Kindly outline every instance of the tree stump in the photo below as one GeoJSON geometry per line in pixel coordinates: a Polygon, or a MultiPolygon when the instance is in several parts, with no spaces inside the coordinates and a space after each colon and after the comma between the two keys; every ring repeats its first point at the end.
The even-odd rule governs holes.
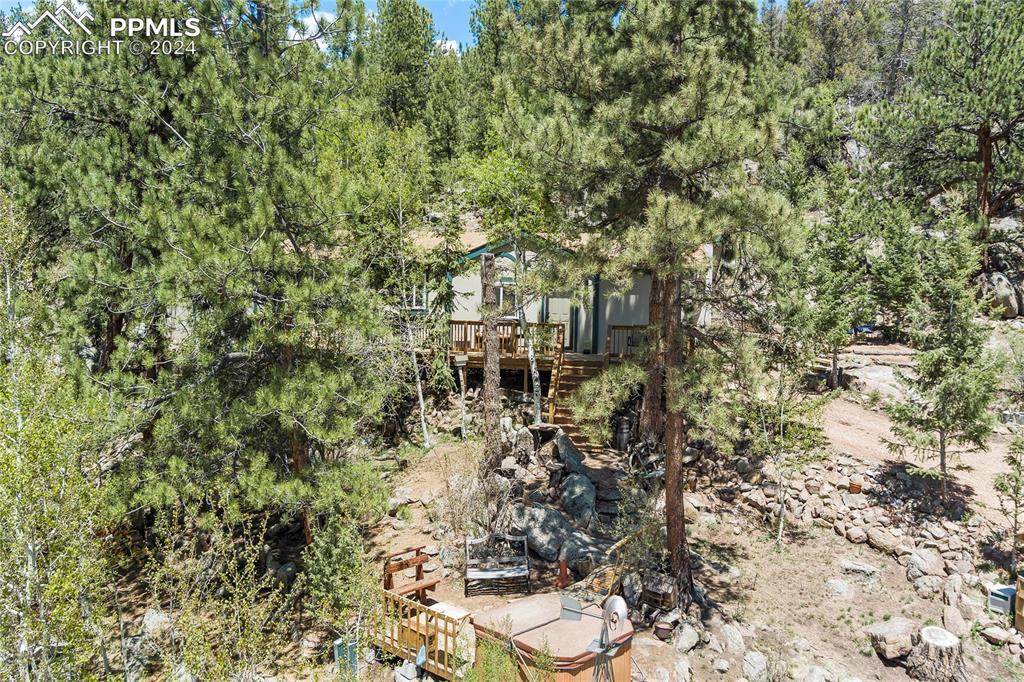
{"type": "Polygon", "coordinates": [[[906,666],[908,674],[911,678],[933,682],[968,682],[963,659],[960,639],[943,628],[935,626],[926,626],[913,636],[914,646],[907,658],[906,666]]]}

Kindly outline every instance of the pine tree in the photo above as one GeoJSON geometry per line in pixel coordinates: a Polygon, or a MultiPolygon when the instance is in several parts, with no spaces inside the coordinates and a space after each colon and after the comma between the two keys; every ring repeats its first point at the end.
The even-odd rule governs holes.
{"type": "Polygon", "coordinates": [[[813,229],[811,246],[809,292],[814,304],[814,320],[815,336],[832,359],[828,382],[830,388],[840,388],[838,358],[839,352],[852,342],[856,327],[873,319],[867,279],[866,236],[863,230],[864,222],[855,197],[851,194],[849,181],[842,169],[836,167],[830,179],[827,218],[813,229]]]}
{"type": "MultiPolygon", "coordinates": [[[[226,513],[239,514],[272,505],[291,514],[307,509],[316,492],[312,467],[335,466],[320,459],[353,433],[359,420],[376,417],[388,392],[377,358],[367,355],[367,340],[388,337],[380,297],[369,287],[346,233],[358,208],[351,188],[362,182],[363,168],[350,166],[342,177],[325,161],[326,143],[351,134],[350,126],[330,116],[351,84],[325,75],[325,56],[312,41],[295,41],[290,33],[299,10],[281,2],[235,3],[203,16],[219,18],[201,30],[195,55],[180,59],[98,57],[22,58],[17,68],[2,69],[4,132],[21,131],[2,145],[2,177],[25,207],[32,231],[47,236],[52,247],[41,254],[42,278],[59,277],[58,331],[62,349],[89,359],[88,373],[138,407],[146,457],[130,460],[120,473],[139,477],[133,505],[168,505],[184,500],[227,498],[226,513]]],[[[99,27],[126,9],[99,1],[91,7],[99,27]]]]}
{"type": "Polygon", "coordinates": [[[507,75],[511,67],[510,58],[516,47],[514,40],[514,16],[511,3],[507,0],[477,0],[471,10],[470,26],[474,39],[474,44],[468,47],[463,57],[467,104],[465,109],[466,143],[470,151],[480,154],[486,153],[493,145],[492,140],[494,119],[500,116],[503,109],[501,98],[496,96],[496,81],[507,75]]]}
{"type": "Polygon", "coordinates": [[[463,110],[465,94],[462,69],[457,52],[437,49],[431,60],[430,92],[426,113],[426,121],[429,133],[430,147],[435,159],[452,162],[462,147],[463,137],[463,110]]]}
{"type": "Polygon", "coordinates": [[[891,100],[900,92],[909,80],[909,66],[922,48],[931,32],[937,28],[942,15],[943,0],[890,0],[885,7],[886,18],[881,46],[882,80],[882,92],[884,97],[891,100]]]}
{"type": "Polygon", "coordinates": [[[811,84],[830,82],[838,83],[840,92],[863,98],[865,92],[874,88],[873,82],[878,71],[878,52],[876,47],[881,39],[882,17],[879,4],[873,0],[817,0],[808,7],[811,40],[805,57],[809,71],[811,84]]]}
{"type": "Polygon", "coordinates": [[[772,264],[791,244],[780,234],[786,208],[780,198],[749,184],[743,161],[756,158],[767,148],[768,128],[750,100],[746,67],[754,55],[755,16],[749,4],[653,1],[633,3],[629,12],[618,13],[618,6],[582,3],[565,6],[553,0],[523,3],[519,10],[518,55],[515,70],[524,76],[521,92],[537,93],[528,110],[512,110],[504,123],[507,136],[527,128],[527,151],[549,193],[572,224],[565,238],[575,231],[597,233],[589,249],[604,265],[602,276],[614,281],[645,271],[652,277],[644,425],[648,435],[663,443],[666,456],[666,519],[671,567],[685,607],[694,595],[682,508],[684,470],[681,457],[687,441],[688,405],[685,388],[704,347],[715,344],[711,314],[730,320],[751,315],[756,309],[743,282],[772,281],[772,264]]]}
{"type": "Polygon", "coordinates": [[[869,282],[872,300],[878,312],[883,330],[888,338],[898,341],[908,340],[911,315],[918,304],[924,285],[922,269],[922,251],[924,247],[924,238],[919,229],[913,224],[912,213],[906,205],[900,202],[889,202],[882,204],[873,204],[866,212],[865,219],[876,239],[881,240],[881,252],[872,260],[869,282]]]}
{"type": "Polygon", "coordinates": [[[888,411],[892,421],[893,440],[889,442],[890,450],[899,454],[913,453],[925,460],[938,460],[938,468],[920,467],[917,471],[941,480],[943,504],[948,500],[948,464],[953,457],[983,450],[993,426],[993,417],[988,411],[997,391],[999,369],[997,359],[984,348],[989,332],[977,319],[983,308],[976,298],[971,278],[976,263],[977,250],[971,246],[968,226],[962,218],[950,214],[939,221],[928,245],[923,271],[925,284],[922,294],[922,305],[916,310],[911,334],[914,350],[914,368],[912,373],[898,375],[907,392],[907,397],[901,402],[890,405],[888,411]]]}
{"type": "Polygon", "coordinates": [[[1018,574],[1018,560],[1020,548],[1020,527],[1024,510],[1024,438],[1018,435],[1011,441],[1004,462],[1008,467],[1007,471],[996,476],[993,482],[999,501],[1001,510],[1008,520],[1010,527],[1010,579],[1015,579],[1018,574]]]}
{"type": "Polygon", "coordinates": [[[535,330],[528,325],[526,314],[527,307],[537,302],[544,292],[551,288],[550,282],[545,282],[545,275],[550,275],[551,266],[543,245],[552,228],[553,217],[536,177],[522,162],[505,149],[498,148],[482,159],[466,159],[468,177],[476,203],[482,207],[483,224],[491,241],[507,241],[517,255],[511,266],[515,295],[512,309],[500,311],[504,315],[513,315],[518,319],[521,333],[525,341],[533,389],[533,410],[535,423],[542,422],[542,402],[540,376],[535,354],[537,345],[544,340],[535,338],[535,330]]]}
{"type": "Polygon", "coordinates": [[[817,395],[804,389],[803,384],[813,359],[814,346],[806,341],[814,337],[819,321],[802,291],[798,260],[784,266],[783,279],[791,282],[790,288],[780,288],[769,301],[766,330],[758,339],[744,338],[737,341],[735,351],[734,385],[729,399],[742,406],[741,417],[750,434],[746,456],[768,460],[779,491],[775,504],[775,548],[780,549],[783,543],[787,513],[791,513],[787,499],[791,477],[811,462],[822,457],[822,435],[818,422],[821,410],[832,394],[817,395]]]}
{"type": "Polygon", "coordinates": [[[802,0],[793,0],[786,3],[783,29],[780,44],[780,52],[783,60],[794,65],[803,63],[810,38],[810,19],[806,3],[802,0]]]}
{"type": "MultiPolygon", "coordinates": [[[[947,11],[947,26],[935,32],[911,67],[911,80],[904,91],[890,103],[883,103],[866,111],[858,134],[874,152],[875,168],[890,193],[908,195],[922,201],[954,188],[970,189],[974,196],[973,212],[985,219],[993,217],[1023,192],[1024,156],[1020,149],[1024,133],[1024,85],[1020,78],[1020,66],[1024,61],[1024,3],[1019,0],[954,0],[947,11]]],[[[982,230],[982,241],[987,241],[987,227],[982,230]]]]}
{"type": "Polygon", "coordinates": [[[422,120],[430,92],[430,66],[434,37],[433,21],[429,12],[414,0],[381,0],[378,5],[375,25],[371,38],[369,60],[371,87],[385,120],[392,126],[401,126],[422,120]]]}

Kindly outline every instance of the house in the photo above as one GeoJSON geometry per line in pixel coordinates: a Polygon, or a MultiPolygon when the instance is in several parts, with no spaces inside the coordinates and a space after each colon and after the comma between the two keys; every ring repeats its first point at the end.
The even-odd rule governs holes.
{"type": "MultiPolygon", "coordinates": [[[[604,359],[606,355],[621,357],[635,351],[648,320],[650,276],[638,273],[625,289],[612,287],[595,275],[561,292],[551,292],[531,297],[523,303],[526,320],[530,325],[541,325],[551,333],[560,333],[563,352],[604,359]]],[[[487,253],[495,254],[498,272],[497,283],[498,304],[506,314],[503,327],[518,324],[518,302],[517,279],[523,271],[520,262],[539,263],[545,254],[566,249],[546,244],[521,245],[507,239],[491,240],[481,228],[478,217],[468,216],[463,218],[463,229],[460,236],[463,268],[448,275],[455,297],[449,314],[452,330],[453,350],[476,350],[478,328],[482,319],[481,310],[483,299],[479,265],[481,256],[487,253]]],[[[433,298],[426,283],[425,290],[416,292],[414,303],[427,311],[433,298]]],[[[426,237],[416,241],[422,246],[429,247],[437,244],[437,238],[426,237]]]]}

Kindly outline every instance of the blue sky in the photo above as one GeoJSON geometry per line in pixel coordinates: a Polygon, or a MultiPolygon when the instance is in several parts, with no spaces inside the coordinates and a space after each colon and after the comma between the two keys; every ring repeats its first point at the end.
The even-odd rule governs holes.
{"type": "MultiPolygon", "coordinates": [[[[427,8],[432,14],[436,31],[446,39],[460,43],[470,43],[472,39],[469,26],[471,10],[473,6],[473,0],[418,0],[420,4],[427,8]]],[[[365,0],[367,7],[370,11],[376,11],[377,0],[365,0]]],[[[323,9],[330,11],[334,4],[334,0],[324,0],[323,9]]]]}

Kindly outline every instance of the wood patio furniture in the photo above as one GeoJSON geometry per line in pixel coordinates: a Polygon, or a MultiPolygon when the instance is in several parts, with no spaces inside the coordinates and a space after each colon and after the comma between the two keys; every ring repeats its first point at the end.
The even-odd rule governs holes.
{"type": "Polygon", "coordinates": [[[383,580],[384,589],[401,596],[415,594],[417,599],[422,603],[426,598],[426,592],[434,590],[441,578],[424,578],[424,564],[428,563],[430,557],[422,552],[426,545],[397,551],[387,556],[384,561],[383,580]],[[415,575],[414,582],[396,586],[394,575],[410,568],[415,568],[415,575]]]}
{"type": "Polygon", "coordinates": [[[531,593],[530,571],[526,536],[518,536],[502,534],[492,534],[481,538],[473,539],[467,537],[465,541],[465,581],[464,596],[468,597],[473,586],[482,589],[487,588],[494,592],[518,589],[531,593]]]}

